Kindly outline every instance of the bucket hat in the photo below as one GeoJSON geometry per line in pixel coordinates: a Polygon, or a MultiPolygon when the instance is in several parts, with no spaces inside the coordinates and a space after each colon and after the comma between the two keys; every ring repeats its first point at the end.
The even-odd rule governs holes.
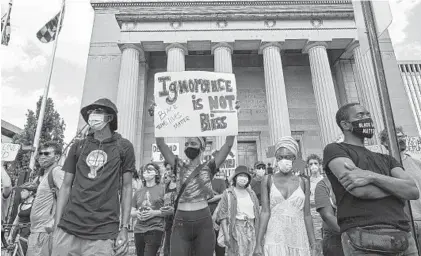
{"type": "Polygon", "coordinates": [[[117,113],[118,113],[116,105],[110,100],[106,98],[102,98],[97,100],[93,103],[82,108],[80,112],[82,116],[86,123],[88,123],[89,116],[88,112],[91,110],[94,110],[98,108],[103,108],[105,109],[107,113],[111,114],[114,116],[112,121],[110,123],[110,128],[112,131],[116,131],[118,127],[117,113]]]}

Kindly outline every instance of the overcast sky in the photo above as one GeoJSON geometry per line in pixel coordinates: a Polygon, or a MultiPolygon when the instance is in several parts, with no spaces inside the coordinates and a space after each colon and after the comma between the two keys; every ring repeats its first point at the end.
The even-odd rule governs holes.
{"type": "MultiPolygon", "coordinates": [[[[48,58],[51,54],[53,44],[42,44],[35,36],[37,31],[51,18],[57,13],[60,7],[60,0],[14,0],[11,18],[12,31],[9,46],[1,46],[1,118],[23,129],[26,119],[27,109],[35,109],[36,100],[43,92],[48,71],[48,58]]],[[[67,142],[75,135],[76,131],[80,106],[93,19],[93,11],[88,0],[67,0],[64,24],[57,50],[54,71],[51,82],[51,89],[49,95],[54,100],[57,110],[64,119],[67,125],[65,134],[67,142]]],[[[390,33],[398,60],[417,60],[421,62],[421,35],[420,31],[421,17],[421,0],[391,0],[391,7],[393,15],[393,22],[390,28],[390,33]]],[[[2,17],[6,11],[9,0],[0,0],[2,17]]]]}

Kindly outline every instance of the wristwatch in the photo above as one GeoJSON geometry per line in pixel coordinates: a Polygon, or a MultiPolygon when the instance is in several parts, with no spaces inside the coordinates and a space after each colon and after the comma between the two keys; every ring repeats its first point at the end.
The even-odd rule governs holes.
{"type": "Polygon", "coordinates": [[[128,224],[124,224],[120,226],[120,229],[126,228],[128,230],[129,229],[129,225],[128,224]]]}

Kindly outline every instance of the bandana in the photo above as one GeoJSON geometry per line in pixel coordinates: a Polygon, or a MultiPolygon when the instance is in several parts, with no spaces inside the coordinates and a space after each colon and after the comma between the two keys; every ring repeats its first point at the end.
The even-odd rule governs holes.
{"type": "Polygon", "coordinates": [[[276,143],[275,148],[275,153],[281,148],[285,148],[289,150],[290,150],[296,157],[299,151],[299,146],[295,139],[293,137],[289,136],[284,136],[286,137],[283,137],[276,143]]]}

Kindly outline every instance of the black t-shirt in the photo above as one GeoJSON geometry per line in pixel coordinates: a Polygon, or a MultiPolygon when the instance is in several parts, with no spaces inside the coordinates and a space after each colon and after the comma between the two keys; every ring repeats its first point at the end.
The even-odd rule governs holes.
{"type": "Polygon", "coordinates": [[[58,226],[68,233],[83,239],[94,240],[99,240],[116,239],[119,232],[120,212],[119,190],[120,188],[120,175],[126,172],[133,172],[135,169],[135,160],[134,149],[132,143],[126,139],[122,138],[120,134],[114,133],[112,137],[101,142],[95,139],[91,136],[79,142],[73,144],[63,166],[63,171],[74,174],[74,180],[68,202],[63,211],[63,215],[58,226]]]}
{"type": "Polygon", "coordinates": [[[391,176],[391,170],[396,167],[403,167],[394,158],[387,155],[372,152],[364,147],[357,146],[344,143],[333,143],[325,146],[323,158],[326,174],[332,186],[332,189],[335,195],[338,209],[337,215],[338,217],[338,223],[342,232],[354,227],[360,227],[379,224],[391,225],[403,230],[409,231],[409,221],[404,211],[405,202],[392,195],[381,199],[363,199],[355,197],[345,190],[337,178],[328,167],[329,163],[335,158],[344,157],[351,159],[356,166],[364,170],[369,170],[384,175],[391,176]]]}

